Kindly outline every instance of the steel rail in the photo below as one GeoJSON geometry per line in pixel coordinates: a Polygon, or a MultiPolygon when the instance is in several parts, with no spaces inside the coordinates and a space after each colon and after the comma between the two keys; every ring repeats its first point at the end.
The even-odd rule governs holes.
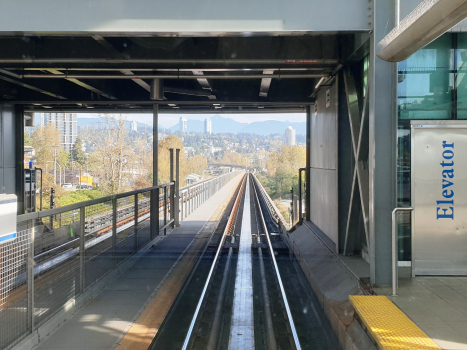
{"type": "Polygon", "coordinates": [[[288,318],[294,341],[297,350],[301,350],[301,346],[293,319],[288,301],[282,281],[279,269],[276,261],[274,252],[271,241],[269,236],[269,232],[265,221],[261,207],[261,203],[260,203],[258,194],[256,189],[257,183],[253,180],[254,186],[254,191],[256,199],[258,204],[258,208],[261,219],[266,235],[265,235],[267,239],[271,257],[273,262],[274,267],[278,281],[282,297],[288,318]]]}
{"type": "MultiPolygon", "coordinates": [[[[216,265],[221,251],[226,237],[227,237],[231,223],[233,220],[233,215],[231,214],[229,218],[228,222],[224,231],[215,256],[209,272],[202,292],[200,297],[188,331],[183,344],[182,350],[187,350],[194,328],[197,319],[207,290],[209,285],[216,265]]],[[[238,208],[237,204],[241,199],[244,188],[248,174],[245,174],[242,180],[238,194],[233,207],[233,211],[236,207],[238,208]]]]}

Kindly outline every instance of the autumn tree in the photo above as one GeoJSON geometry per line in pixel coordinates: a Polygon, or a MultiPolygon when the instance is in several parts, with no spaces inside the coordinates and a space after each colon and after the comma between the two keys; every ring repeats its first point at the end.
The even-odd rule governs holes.
{"type": "Polygon", "coordinates": [[[207,160],[201,155],[197,155],[190,158],[187,163],[188,171],[190,173],[194,173],[202,176],[207,168],[207,160]]]}
{"type": "Polygon", "coordinates": [[[269,193],[273,198],[281,198],[286,195],[288,195],[291,188],[293,187],[296,193],[298,190],[298,173],[299,169],[305,167],[306,163],[306,151],[305,147],[295,146],[283,146],[281,150],[271,153],[267,163],[267,167],[269,178],[269,180],[264,180],[270,190],[269,193]]]}
{"type": "Polygon", "coordinates": [[[251,164],[250,163],[249,159],[236,152],[224,152],[223,158],[220,162],[220,163],[227,164],[243,166],[247,166],[251,164]]]}
{"type": "Polygon", "coordinates": [[[48,161],[54,161],[56,156],[56,152],[60,152],[60,131],[51,124],[45,126],[39,126],[33,133],[31,139],[32,146],[35,148],[37,164],[45,167],[48,161]]]}
{"type": "Polygon", "coordinates": [[[99,175],[99,183],[100,189],[103,195],[108,195],[120,193],[130,190],[130,182],[132,175],[130,171],[132,160],[134,157],[133,149],[129,146],[128,133],[125,127],[125,118],[121,115],[117,117],[108,115],[104,116],[105,123],[91,131],[88,137],[96,146],[95,152],[91,154],[90,165],[93,170],[99,175]]]}

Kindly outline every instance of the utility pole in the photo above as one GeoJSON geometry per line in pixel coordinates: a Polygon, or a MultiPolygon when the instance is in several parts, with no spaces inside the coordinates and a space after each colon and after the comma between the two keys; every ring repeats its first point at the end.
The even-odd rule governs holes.
{"type": "Polygon", "coordinates": [[[56,155],[57,151],[57,146],[54,146],[54,183],[56,186],[56,163],[57,153],[56,155]]]}

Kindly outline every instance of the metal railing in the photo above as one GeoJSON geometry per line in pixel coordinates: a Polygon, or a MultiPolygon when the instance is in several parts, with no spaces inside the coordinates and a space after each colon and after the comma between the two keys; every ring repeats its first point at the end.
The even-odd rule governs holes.
{"type": "Polygon", "coordinates": [[[239,174],[245,171],[234,171],[229,173],[194,184],[184,187],[180,189],[179,209],[180,221],[182,221],[221,188],[229,181],[239,174]]]}
{"type": "Polygon", "coordinates": [[[50,319],[60,311],[65,309],[87,290],[161,233],[176,225],[175,206],[171,205],[180,199],[179,215],[182,219],[190,213],[221,188],[240,172],[234,172],[179,189],[180,197],[175,194],[176,183],[172,182],[162,185],[91,200],[53,209],[19,215],[17,219],[18,227],[18,238],[14,241],[0,245],[0,349],[10,349],[50,319]],[[151,204],[151,198],[158,198],[157,212],[151,204]],[[152,213],[156,213],[157,220],[150,220],[152,213]]]}
{"type": "Polygon", "coordinates": [[[392,212],[392,296],[397,296],[398,278],[398,246],[397,227],[397,223],[396,214],[399,212],[409,212],[412,214],[414,208],[408,207],[402,207],[400,208],[395,208],[392,212]]]}

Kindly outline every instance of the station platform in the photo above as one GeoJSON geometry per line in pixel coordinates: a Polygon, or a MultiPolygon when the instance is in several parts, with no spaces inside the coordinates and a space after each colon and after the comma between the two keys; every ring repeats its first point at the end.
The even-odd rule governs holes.
{"type": "Polygon", "coordinates": [[[445,276],[447,277],[428,277],[403,278],[399,278],[399,286],[397,290],[398,297],[391,297],[392,290],[388,287],[374,289],[375,293],[379,295],[384,295],[396,305],[424,332],[443,350],[467,350],[467,277],[445,276]]]}
{"type": "MultiPolygon", "coordinates": [[[[363,323],[358,321],[355,309],[349,299],[350,295],[372,295],[385,296],[400,310],[424,333],[436,344],[432,349],[440,348],[444,350],[467,350],[467,277],[454,276],[444,277],[431,277],[399,278],[398,296],[392,297],[392,287],[383,287],[369,288],[369,265],[360,257],[347,257],[336,254],[322,233],[310,222],[305,222],[293,231],[286,234],[286,238],[295,256],[322,305],[322,307],[331,323],[335,333],[339,335],[339,341],[343,349],[352,348],[374,350],[378,349],[375,340],[368,333],[367,328],[363,323]]],[[[405,349],[404,344],[393,349],[405,349]]],[[[385,330],[390,332],[389,328],[385,330]]]]}
{"type": "Polygon", "coordinates": [[[61,326],[33,348],[42,350],[69,349],[97,350],[108,349],[147,349],[176,297],[198,256],[214,231],[243,175],[239,174],[183,220],[181,223],[166,236],[158,236],[154,245],[137,259],[127,270],[120,274],[95,297],[87,302],[61,326]]]}

